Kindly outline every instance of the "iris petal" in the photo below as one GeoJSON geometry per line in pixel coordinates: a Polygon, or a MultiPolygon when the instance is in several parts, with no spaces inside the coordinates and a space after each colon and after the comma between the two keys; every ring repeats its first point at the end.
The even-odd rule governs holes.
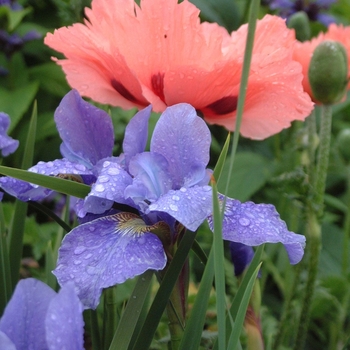
{"type": "Polygon", "coordinates": [[[55,112],[55,121],[64,146],[60,148],[63,156],[73,161],[77,161],[90,166],[95,165],[100,159],[111,156],[114,143],[114,138],[113,125],[110,116],[102,110],[88,103],[82,99],[76,90],[72,90],[64,97],[55,112]]]}
{"type": "Polygon", "coordinates": [[[149,206],[149,212],[158,211],[167,213],[177,220],[187,228],[194,231],[200,226],[212,211],[212,192],[210,186],[193,186],[195,187],[187,188],[183,187],[178,190],[170,190],[169,192],[162,196],[154,203],[149,206]]]}
{"type": "Polygon", "coordinates": [[[206,167],[209,161],[209,152],[211,140],[210,132],[204,121],[198,117],[194,108],[188,104],[182,103],[167,108],[161,116],[154,130],[151,142],[151,152],[159,153],[165,157],[169,164],[169,171],[173,180],[174,189],[178,189],[185,185],[185,181],[192,185],[196,185],[191,177],[198,178],[198,172],[200,169],[204,176],[199,176],[202,180],[206,173],[206,167]]]}
{"type": "MultiPolygon", "coordinates": [[[[241,203],[240,201],[228,198],[227,199],[224,213],[223,228],[223,238],[229,241],[238,242],[250,246],[257,246],[266,243],[282,243],[287,251],[291,264],[296,264],[302,259],[306,240],[304,236],[297,234],[288,230],[285,222],[280,217],[274,206],[269,204],[256,204],[252,202],[241,203]]],[[[209,217],[209,224],[212,225],[212,217],[209,217]]],[[[224,198],[221,195],[221,200],[224,198]]]]}
{"type": "Polygon", "coordinates": [[[166,263],[166,258],[162,244],[156,236],[149,232],[149,228],[145,225],[141,219],[132,214],[126,213],[121,213],[111,216],[103,217],[77,227],[65,236],[59,251],[58,263],[54,272],[60,284],[63,285],[73,280],[79,292],[79,298],[87,308],[96,308],[103,288],[122,283],[127,279],[135,277],[150,269],[159,270],[163,269],[166,263]]]}

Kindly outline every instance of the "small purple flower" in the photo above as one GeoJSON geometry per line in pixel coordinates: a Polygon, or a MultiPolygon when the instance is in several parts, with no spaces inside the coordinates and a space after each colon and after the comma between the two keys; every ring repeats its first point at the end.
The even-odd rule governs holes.
{"type": "Polygon", "coordinates": [[[52,350],[57,349],[76,350],[83,349],[83,330],[84,324],[82,315],[83,307],[76,294],[72,283],[66,285],[56,294],[52,289],[42,282],[32,278],[20,280],[11,299],[7,306],[3,315],[0,321],[0,349],[16,350],[39,349],[47,349],[52,350]]]}
{"type": "Polygon", "coordinates": [[[23,9],[23,8],[17,1],[11,0],[0,0],[0,6],[8,6],[11,10],[15,11],[19,11],[23,9]]]}
{"type": "MultiPolygon", "coordinates": [[[[61,152],[65,158],[46,163],[42,162],[29,170],[48,175],[67,174],[71,173],[96,176],[87,197],[76,206],[76,213],[85,221],[66,235],[60,248],[58,262],[54,272],[61,286],[73,280],[79,296],[85,307],[96,308],[103,288],[115,285],[141,274],[148,269],[160,270],[165,267],[167,260],[167,248],[175,242],[180,231],[184,228],[194,231],[206,220],[212,225],[212,190],[208,183],[212,172],[207,168],[211,140],[210,131],[193,107],[184,103],[168,107],[158,120],[150,142],[150,151],[145,151],[148,135],[148,123],[151,112],[151,105],[137,113],[126,128],[122,154],[118,157],[112,157],[113,133],[111,120],[107,114],[85,102],[76,91],[71,91],[64,98],[55,113],[56,124],[62,140],[61,152]]],[[[289,231],[272,205],[248,203],[226,198],[223,227],[223,238],[230,241],[239,242],[249,246],[256,246],[267,242],[284,244],[292,264],[300,261],[304,253],[305,237],[289,231]]],[[[45,189],[10,178],[0,178],[0,186],[8,192],[23,200],[40,199],[48,194],[45,189]]],[[[223,195],[218,198],[223,203],[223,195]]]]}
{"type": "Polygon", "coordinates": [[[329,24],[336,22],[336,20],[333,16],[323,12],[322,11],[328,10],[331,5],[338,0],[269,0],[268,4],[271,10],[277,10],[279,15],[284,18],[288,18],[295,13],[300,11],[304,11],[307,15],[311,21],[317,21],[326,26],[327,28],[329,24]]]}
{"type": "Polygon", "coordinates": [[[7,135],[7,133],[10,123],[10,119],[8,115],[4,113],[0,112],[0,148],[3,157],[7,156],[12,153],[14,153],[17,149],[19,145],[19,141],[14,139],[7,135]]]}
{"type": "Polygon", "coordinates": [[[20,36],[16,33],[10,34],[4,30],[0,30],[0,51],[4,53],[8,60],[9,59],[10,59],[13,54],[17,51],[21,50],[21,49],[25,43],[34,40],[39,39],[43,36],[41,34],[34,30],[27,32],[24,36],[20,36]]]}

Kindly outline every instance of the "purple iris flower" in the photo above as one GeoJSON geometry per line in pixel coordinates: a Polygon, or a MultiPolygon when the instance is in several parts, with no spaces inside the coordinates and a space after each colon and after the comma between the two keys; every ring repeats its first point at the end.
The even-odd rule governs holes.
{"type": "Polygon", "coordinates": [[[323,12],[324,10],[328,10],[331,5],[338,0],[271,0],[267,2],[271,10],[277,10],[279,15],[284,18],[288,18],[295,13],[300,11],[304,11],[307,15],[311,21],[315,21],[319,22],[327,27],[332,23],[336,22],[336,20],[333,16],[323,12]]]}
{"type": "Polygon", "coordinates": [[[253,258],[254,254],[254,249],[250,246],[248,246],[238,242],[235,242],[231,241],[229,245],[231,257],[234,266],[235,276],[239,276],[243,273],[246,268],[250,263],[253,258]]]}
{"type": "MultiPolygon", "coordinates": [[[[96,308],[102,289],[117,284],[141,274],[148,269],[163,270],[167,261],[167,248],[176,241],[177,235],[185,229],[194,231],[207,219],[212,226],[212,190],[208,183],[212,172],[207,168],[211,140],[210,131],[193,107],[184,103],[168,107],[158,120],[150,142],[150,151],[145,151],[148,137],[148,123],[151,112],[151,105],[137,113],[126,128],[122,154],[118,157],[112,157],[113,131],[110,116],[87,103],[73,90],[65,96],[55,113],[55,119],[62,141],[61,152],[65,158],[47,163],[42,162],[30,170],[49,175],[56,175],[60,173],[89,174],[95,176],[89,195],[76,206],[76,213],[85,221],[65,236],[60,249],[57,267],[53,272],[62,286],[73,280],[78,291],[78,295],[85,307],[96,308]]],[[[299,262],[304,254],[305,237],[289,231],[272,205],[248,203],[242,203],[237,200],[226,198],[223,227],[223,239],[254,246],[269,242],[284,244],[292,264],[299,262]]],[[[0,187],[25,201],[31,198],[41,199],[48,194],[43,188],[10,178],[0,178],[0,187]]],[[[225,198],[220,194],[219,200],[222,204],[225,198]]]]}
{"type": "Polygon", "coordinates": [[[0,349],[15,350],[42,349],[52,350],[57,349],[76,350],[83,349],[83,330],[84,324],[82,315],[83,307],[75,292],[73,284],[68,284],[63,287],[58,294],[45,284],[38,280],[31,278],[20,280],[11,299],[7,306],[3,315],[0,321],[0,349]]]}
{"type": "Polygon", "coordinates": [[[23,9],[23,8],[17,1],[11,0],[0,0],[0,6],[7,6],[11,8],[11,10],[15,11],[19,11],[23,9]]]}
{"type": "Polygon", "coordinates": [[[3,157],[7,156],[12,153],[15,152],[19,145],[19,141],[14,139],[7,135],[7,133],[10,123],[10,119],[8,115],[4,113],[0,112],[0,149],[3,157]]]}

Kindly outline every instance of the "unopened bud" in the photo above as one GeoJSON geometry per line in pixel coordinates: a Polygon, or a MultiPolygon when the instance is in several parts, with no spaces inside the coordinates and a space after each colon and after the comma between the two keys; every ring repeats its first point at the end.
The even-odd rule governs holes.
{"type": "Polygon", "coordinates": [[[296,39],[302,42],[310,39],[311,35],[311,32],[309,19],[307,15],[304,11],[299,11],[288,18],[287,24],[288,28],[295,29],[296,39]]]}
{"type": "Polygon", "coordinates": [[[346,51],[344,47],[341,43],[334,41],[328,40],[320,43],[316,48],[311,59],[308,74],[310,84],[314,98],[323,104],[332,104],[340,101],[345,96],[348,80],[348,60],[346,51]]]}

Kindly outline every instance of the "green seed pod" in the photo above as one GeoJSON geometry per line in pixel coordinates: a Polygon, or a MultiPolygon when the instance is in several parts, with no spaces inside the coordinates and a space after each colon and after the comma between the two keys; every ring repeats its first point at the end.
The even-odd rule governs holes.
{"type": "Polygon", "coordinates": [[[296,34],[296,39],[302,42],[310,39],[311,35],[311,32],[309,19],[307,15],[304,11],[299,11],[288,18],[287,24],[288,28],[294,29],[296,34]]]}
{"type": "Polygon", "coordinates": [[[340,152],[344,159],[348,162],[350,161],[350,128],[347,128],[347,129],[340,130],[342,131],[338,134],[336,141],[336,143],[340,152]]]}
{"type": "Polygon", "coordinates": [[[308,75],[310,84],[314,98],[323,104],[333,104],[340,101],[343,97],[345,95],[348,81],[348,60],[346,51],[344,47],[341,43],[334,41],[328,40],[320,43],[315,49],[309,66],[308,75]]]}

